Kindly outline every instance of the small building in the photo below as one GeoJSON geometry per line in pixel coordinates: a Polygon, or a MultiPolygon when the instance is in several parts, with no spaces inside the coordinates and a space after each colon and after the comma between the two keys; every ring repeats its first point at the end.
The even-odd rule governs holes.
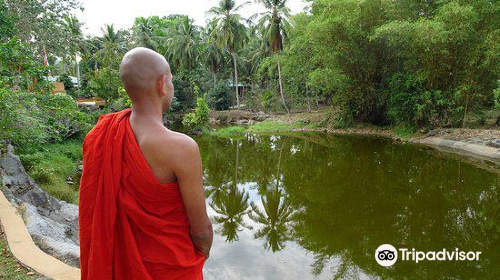
{"type": "Polygon", "coordinates": [[[93,98],[85,99],[81,98],[77,99],[75,99],[75,101],[79,106],[88,107],[102,107],[106,105],[106,101],[103,99],[95,97],[91,97],[93,98]]]}
{"type": "MultiPolygon", "coordinates": [[[[243,84],[240,82],[238,82],[238,90],[240,93],[244,92],[247,87],[247,86],[243,84]]],[[[234,90],[234,84],[233,80],[229,79],[228,78],[227,85],[234,90]]]]}

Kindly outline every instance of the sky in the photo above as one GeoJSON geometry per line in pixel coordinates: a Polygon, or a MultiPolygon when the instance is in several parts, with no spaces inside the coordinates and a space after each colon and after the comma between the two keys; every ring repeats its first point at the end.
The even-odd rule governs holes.
{"type": "MultiPolygon", "coordinates": [[[[204,26],[207,18],[206,13],[210,8],[217,5],[220,0],[132,0],[128,1],[120,0],[81,0],[84,10],[83,12],[77,11],[76,14],[80,20],[84,23],[83,33],[87,35],[101,35],[100,28],[106,24],[114,24],[115,28],[129,28],[133,25],[134,18],[141,16],[146,17],[154,15],[161,16],[166,16],[172,14],[185,14],[194,19],[196,24],[204,26]]],[[[249,17],[256,13],[264,11],[263,5],[252,3],[246,6],[240,13],[245,17],[249,17]]],[[[288,0],[288,6],[293,14],[301,12],[306,5],[302,0],[288,0]]],[[[236,0],[237,5],[246,2],[243,0],[236,0]]]]}

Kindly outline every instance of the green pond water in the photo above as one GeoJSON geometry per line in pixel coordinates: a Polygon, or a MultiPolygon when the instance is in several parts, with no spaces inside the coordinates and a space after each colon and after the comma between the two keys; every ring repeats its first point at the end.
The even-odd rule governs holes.
{"type": "Polygon", "coordinates": [[[377,138],[334,136],[322,134],[263,135],[248,134],[238,139],[230,139],[206,136],[196,138],[202,154],[204,169],[204,182],[209,205],[208,210],[216,231],[212,253],[204,268],[205,280],[246,279],[451,279],[500,279],[500,173],[478,167],[430,149],[377,138]],[[402,261],[400,257],[392,267],[382,267],[375,261],[375,251],[381,244],[391,244],[395,247],[426,252],[447,250],[452,251],[482,251],[478,261],[402,261]]]}

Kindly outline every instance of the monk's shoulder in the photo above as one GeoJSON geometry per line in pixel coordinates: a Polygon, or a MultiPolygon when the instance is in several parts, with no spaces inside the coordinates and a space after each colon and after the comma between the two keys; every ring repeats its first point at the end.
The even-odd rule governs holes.
{"type": "Polygon", "coordinates": [[[169,130],[163,135],[165,142],[169,144],[164,146],[163,148],[173,155],[182,156],[188,156],[199,151],[198,145],[196,141],[188,135],[173,131],[169,130]]]}
{"type": "Polygon", "coordinates": [[[148,146],[152,147],[155,151],[160,161],[168,161],[172,164],[172,159],[177,159],[181,158],[183,159],[195,156],[199,153],[199,148],[195,140],[189,136],[185,134],[165,129],[160,132],[155,134],[150,140],[148,146]]]}

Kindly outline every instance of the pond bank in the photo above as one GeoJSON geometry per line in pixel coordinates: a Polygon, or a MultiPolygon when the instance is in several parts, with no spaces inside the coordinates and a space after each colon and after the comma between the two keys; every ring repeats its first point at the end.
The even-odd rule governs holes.
{"type": "MultiPolygon", "coordinates": [[[[266,116],[265,120],[260,122],[250,122],[247,126],[231,127],[219,129],[212,133],[215,135],[226,137],[239,134],[246,132],[263,133],[306,132],[316,132],[329,133],[339,135],[355,135],[385,137],[390,138],[395,141],[402,141],[430,147],[448,153],[454,154],[465,157],[473,161],[485,162],[490,165],[493,164],[496,168],[500,169],[500,129],[452,129],[448,128],[442,129],[436,129],[428,131],[422,131],[415,133],[409,133],[405,131],[399,131],[395,128],[383,128],[361,124],[348,128],[332,128],[330,117],[331,112],[327,111],[317,111],[308,113],[296,113],[289,115],[270,115],[266,116]]],[[[238,113],[234,116],[242,115],[238,113]]]]}

